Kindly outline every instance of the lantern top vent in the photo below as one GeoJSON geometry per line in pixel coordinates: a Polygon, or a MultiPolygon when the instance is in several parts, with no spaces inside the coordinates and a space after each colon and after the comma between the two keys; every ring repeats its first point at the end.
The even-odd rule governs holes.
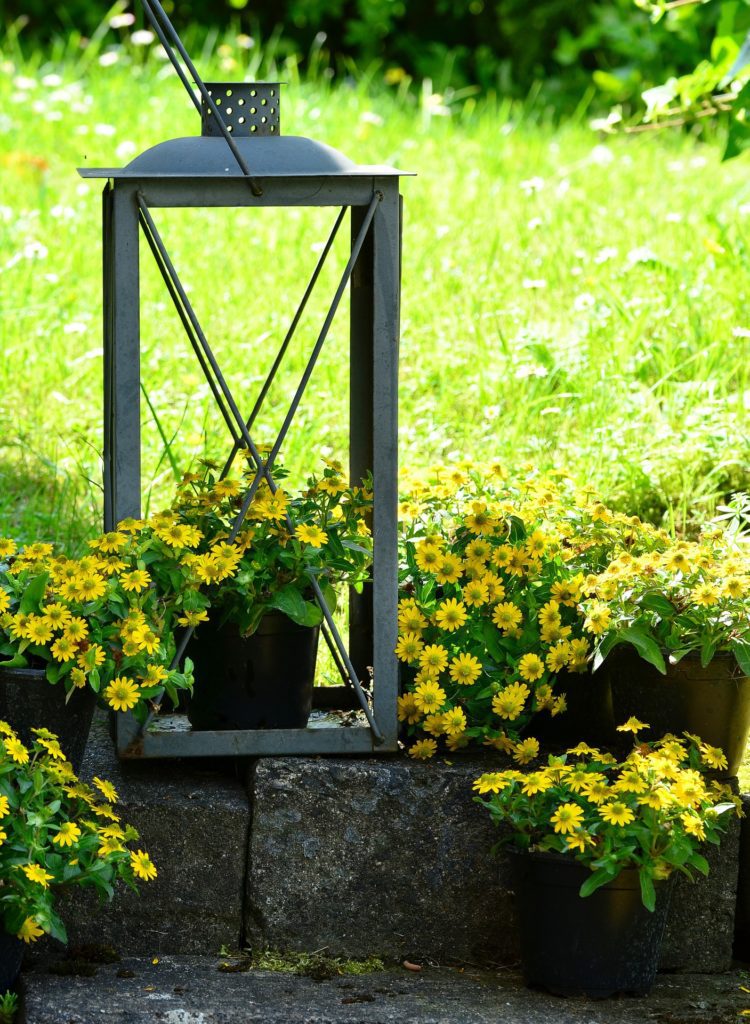
{"type": "MultiPolygon", "coordinates": [[[[250,83],[206,82],[205,88],[237,150],[255,177],[399,176],[405,173],[389,166],[358,165],[339,151],[318,141],[300,136],[282,136],[280,114],[280,82],[250,83]]],[[[201,107],[201,136],[174,139],[160,143],[136,157],[125,168],[80,168],[79,173],[86,178],[129,178],[133,179],[242,177],[244,172],[227,142],[217,118],[203,96],[201,107]]]]}

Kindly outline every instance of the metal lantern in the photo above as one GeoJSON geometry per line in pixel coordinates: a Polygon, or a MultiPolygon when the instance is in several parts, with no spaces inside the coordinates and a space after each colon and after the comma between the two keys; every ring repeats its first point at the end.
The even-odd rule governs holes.
{"type": "MultiPolygon", "coordinates": [[[[243,505],[245,512],[262,480],[274,490],[273,463],[290,429],[347,286],[350,290],[350,471],[353,480],[373,471],[373,580],[362,595],[351,594],[349,642],[345,645],[312,577],[324,618],[323,633],[346,685],[315,690],[327,710],[315,712],[306,729],[191,731],[182,716],[153,716],[143,727],[130,715],[117,714],[117,751],[124,757],[361,753],[394,751],[397,740],[397,664],[394,652],[397,639],[397,391],[400,287],[401,205],[398,170],[383,166],[359,166],[334,149],[310,139],[281,134],[280,83],[203,83],[158,0],[141,0],[145,12],[201,116],[201,136],[163,141],[121,168],[81,169],[83,178],[103,178],[104,333],[104,527],[111,531],[121,519],[140,516],[140,394],[139,241],[143,233],[229,432],[231,448],[225,471],[242,448],[257,470],[243,505]],[[155,223],[160,208],[337,207],[338,215],[267,379],[248,414],[240,410],[246,397],[232,394],[155,223]],[[348,210],[351,235],[350,255],[271,453],[261,458],[252,436],[253,425],[348,210]],[[331,696],[339,699],[339,709],[331,710],[331,696]]],[[[187,630],[179,645],[178,658],[183,654],[191,631],[187,630]]]]}

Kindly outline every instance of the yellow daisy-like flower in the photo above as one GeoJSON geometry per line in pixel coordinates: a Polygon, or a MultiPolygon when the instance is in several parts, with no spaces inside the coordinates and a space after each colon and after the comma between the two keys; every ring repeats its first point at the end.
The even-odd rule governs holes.
{"type": "Polygon", "coordinates": [[[553,780],[544,772],[539,771],[528,773],[525,777],[522,787],[522,791],[525,795],[532,796],[546,791],[553,786],[553,780]]]}
{"type": "Polygon", "coordinates": [[[609,626],[611,619],[611,610],[607,605],[601,602],[593,602],[588,608],[583,628],[587,631],[592,633],[598,635],[606,631],[609,626]]]}
{"type": "Polygon", "coordinates": [[[513,721],[522,713],[525,702],[530,694],[530,688],[523,683],[514,682],[493,697],[492,704],[493,711],[502,718],[513,721]]]}
{"type": "Polygon", "coordinates": [[[501,772],[492,772],[481,775],[473,784],[473,788],[481,795],[488,793],[496,793],[500,792],[511,784],[511,779],[507,778],[507,773],[501,772]]]}
{"type": "Polygon", "coordinates": [[[81,669],[77,667],[71,669],[70,678],[76,688],[82,688],[86,686],[87,682],[87,677],[85,672],[81,669]]]}
{"type": "Polygon", "coordinates": [[[77,642],[73,641],[68,635],[64,633],[55,642],[50,649],[53,656],[56,660],[62,663],[72,660],[76,657],[78,649],[77,642]]]}
{"type": "Polygon", "coordinates": [[[63,628],[67,622],[71,619],[72,614],[69,608],[63,604],[47,603],[42,608],[45,618],[54,630],[63,628]]]}
{"type": "Polygon", "coordinates": [[[410,724],[415,724],[421,720],[422,713],[416,702],[414,693],[408,693],[398,697],[397,702],[397,708],[398,720],[410,724]]]}
{"type": "Polygon", "coordinates": [[[169,673],[163,666],[155,665],[149,665],[146,672],[141,681],[143,686],[147,687],[154,686],[158,686],[163,680],[167,678],[169,673]]]}
{"type": "Polygon", "coordinates": [[[419,656],[419,664],[422,669],[431,673],[437,675],[446,668],[448,661],[448,653],[442,645],[435,644],[424,647],[419,656]]]}
{"type": "Polygon", "coordinates": [[[701,840],[705,840],[706,835],[705,830],[705,825],[701,818],[694,814],[687,812],[680,815],[680,819],[687,833],[696,837],[701,840]]]}
{"type": "Polygon", "coordinates": [[[565,803],[560,805],[550,819],[550,823],[554,826],[554,831],[563,835],[575,833],[580,826],[583,820],[584,812],[582,808],[576,804],[572,803],[565,803]]]}
{"type": "Polygon", "coordinates": [[[452,659],[449,670],[450,678],[459,685],[471,685],[480,677],[482,670],[482,666],[480,661],[475,657],[467,653],[462,653],[452,659]]]}
{"type": "Polygon", "coordinates": [[[446,700],[446,692],[433,679],[428,679],[417,686],[414,693],[415,702],[417,707],[425,714],[433,713],[439,711],[442,707],[446,700]]]}
{"type": "Polygon", "coordinates": [[[570,643],[562,639],[554,645],[545,657],[545,663],[548,670],[554,674],[559,673],[568,663],[570,656],[570,643]]]}
{"type": "Polygon", "coordinates": [[[147,626],[140,626],[132,632],[131,639],[137,645],[139,650],[144,650],[151,654],[155,653],[159,648],[160,644],[160,637],[147,626]]]}
{"type": "Polygon", "coordinates": [[[442,553],[435,569],[435,575],[438,582],[443,585],[456,582],[460,579],[463,567],[460,559],[449,553],[442,553]]]}
{"type": "Polygon", "coordinates": [[[495,606],[493,610],[492,619],[495,625],[506,633],[510,632],[516,629],[522,621],[523,615],[521,611],[516,605],[511,602],[501,602],[495,606]]]}
{"type": "Polygon", "coordinates": [[[5,795],[0,795],[0,819],[8,815],[10,811],[10,807],[8,799],[5,795]]]}
{"type": "Polygon", "coordinates": [[[424,642],[419,634],[409,632],[399,638],[395,651],[399,660],[408,663],[416,660],[419,656],[424,646],[424,642]]]}
{"type": "Polygon", "coordinates": [[[434,713],[426,716],[422,724],[423,729],[432,736],[438,737],[445,733],[443,717],[442,713],[434,713]]]}
{"type": "Polygon", "coordinates": [[[0,538],[0,558],[6,558],[11,556],[16,553],[17,547],[16,543],[13,539],[7,538],[0,538]]]}
{"type": "Polygon", "coordinates": [[[414,743],[410,748],[408,752],[409,756],[415,759],[426,760],[434,756],[437,751],[437,742],[433,739],[423,739],[414,743]]]}
{"type": "Polygon", "coordinates": [[[76,599],[83,601],[94,601],[103,596],[107,588],[106,580],[100,574],[92,573],[78,579],[76,587],[76,599]]]}
{"type": "Polygon", "coordinates": [[[89,542],[90,546],[105,553],[117,553],[128,544],[128,538],[125,533],[118,531],[110,531],[97,539],[89,542]]]}
{"type": "Polygon", "coordinates": [[[476,579],[467,583],[463,588],[462,594],[464,602],[469,606],[474,607],[478,607],[486,604],[489,600],[489,587],[480,579],[476,579]]]}
{"type": "Polygon", "coordinates": [[[598,805],[611,799],[611,791],[606,781],[600,777],[598,780],[588,782],[582,787],[582,791],[590,802],[598,805]]]}
{"type": "Polygon", "coordinates": [[[553,625],[557,626],[561,623],[560,606],[556,600],[550,600],[539,610],[538,617],[538,621],[541,627],[545,627],[553,625]]]}
{"type": "Polygon", "coordinates": [[[62,847],[72,846],[77,842],[81,835],[81,829],[75,822],[64,822],[60,827],[56,835],[53,837],[52,841],[62,847]]]}
{"type": "Polygon", "coordinates": [[[45,889],[49,887],[49,882],[54,880],[54,875],[49,873],[39,864],[30,864],[21,866],[24,873],[29,880],[40,885],[45,889]]]}
{"type": "Polygon", "coordinates": [[[701,760],[711,768],[720,770],[728,768],[728,762],[724,753],[720,748],[712,746],[706,743],[701,743],[700,748],[701,760]]]}
{"type": "Polygon", "coordinates": [[[92,781],[94,784],[109,802],[115,803],[118,799],[117,791],[111,783],[98,777],[94,777],[92,781]]]}
{"type": "Polygon", "coordinates": [[[148,572],[144,570],[137,569],[120,576],[120,581],[125,592],[134,592],[139,593],[148,588],[151,578],[148,572]]]}
{"type": "Polygon", "coordinates": [[[80,641],[84,639],[88,636],[89,628],[87,622],[82,617],[73,617],[66,622],[64,629],[64,635],[74,641],[80,641]]]}
{"type": "Polygon", "coordinates": [[[99,667],[104,663],[106,657],[104,649],[99,644],[92,644],[88,649],[79,653],[77,657],[77,663],[82,670],[89,671],[99,667]]]}
{"type": "Polygon", "coordinates": [[[117,677],[108,685],[104,691],[104,695],[111,707],[116,711],[126,711],[132,709],[138,702],[140,695],[139,687],[131,680],[123,677],[117,677]]]}
{"type": "Polygon", "coordinates": [[[621,725],[617,726],[617,731],[624,732],[631,732],[634,734],[647,729],[651,729],[649,725],[640,721],[632,715],[626,722],[621,725]]]}
{"type": "Polygon", "coordinates": [[[515,744],[512,756],[519,764],[527,764],[539,755],[539,741],[533,737],[529,737],[515,744]]]}
{"type": "Polygon", "coordinates": [[[418,546],[415,555],[415,560],[418,567],[424,572],[437,573],[437,568],[443,558],[443,553],[441,549],[435,546],[423,544],[418,546]]]}
{"type": "Polygon", "coordinates": [[[119,839],[114,837],[103,837],[97,851],[97,856],[104,858],[116,852],[123,852],[124,848],[119,839]]]}
{"type": "Polygon", "coordinates": [[[5,748],[12,760],[19,764],[26,764],[29,760],[29,754],[27,749],[16,736],[8,736],[4,741],[5,748]]]}
{"type": "Polygon", "coordinates": [[[27,944],[35,941],[44,934],[43,930],[37,923],[33,917],[27,917],[23,922],[16,936],[27,944]]]}
{"type": "Polygon", "coordinates": [[[467,721],[465,713],[462,708],[455,707],[443,713],[443,727],[445,734],[450,736],[459,735],[465,731],[467,725],[467,721]]]}
{"type": "Polygon", "coordinates": [[[412,606],[399,612],[398,619],[400,630],[419,634],[427,625],[427,620],[418,608],[412,606]]]}
{"type": "Polygon", "coordinates": [[[600,806],[599,813],[603,820],[610,824],[622,827],[628,824],[634,820],[634,813],[627,805],[620,801],[616,801],[611,803],[607,803],[600,806]]]}
{"type": "Polygon", "coordinates": [[[713,584],[705,582],[700,584],[691,591],[691,596],[694,603],[700,606],[711,606],[717,603],[719,599],[719,591],[713,584]]]}
{"type": "Polygon", "coordinates": [[[144,880],[151,880],[157,877],[157,870],[146,851],[138,850],[131,853],[131,867],[135,875],[144,880]]]}
{"type": "Polygon", "coordinates": [[[25,634],[27,639],[36,644],[47,644],[51,638],[53,633],[53,628],[51,624],[45,617],[36,615],[29,615],[26,624],[25,634]]]}
{"type": "Polygon", "coordinates": [[[530,682],[536,681],[543,676],[545,669],[544,663],[538,655],[534,653],[526,653],[521,658],[518,665],[518,671],[520,676],[524,679],[530,682]]]}
{"type": "Polygon", "coordinates": [[[296,535],[299,540],[315,548],[319,548],[327,543],[328,537],[325,531],[314,525],[301,524],[295,528],[296,535]]]}
{"type": "Polygon", "coordinates": [[[436,622],[440,628],[446,631],[451,632],[458,629],[463,626],[467,619],[467,614],[466,607],[463,602],[457,601],[454,597],[442,602],[435,615],[436,622]]]}

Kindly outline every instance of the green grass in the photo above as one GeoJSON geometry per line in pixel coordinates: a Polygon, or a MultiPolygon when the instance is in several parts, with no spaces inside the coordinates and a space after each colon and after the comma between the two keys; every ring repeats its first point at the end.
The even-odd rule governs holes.
{"type": "MultiPolygon", "coordinates": [[[[679,527],[712,514],[718,500],[750,486],[750,305],[750,184],[744,159],[721,165],[718,146],[677,135],[597,138],[582,117],[555,127],[542,111],[494,100],[452,102],[447,116],[427,88],[417,100],[385,87],[376,71],[334,86],[322,72],[301,82],[294,66],[258,67],[258,55],[230,45],[220,55],[201,62],[206,77],[236,78],[277,73],[286,81],[282,112],[285,133],[312,135],[364,163],[388,162],[418,174],[403,181],[405,207],[401,366],[401,460],[404,465],[473,456],[564,468],[597,485],[612,504],[679,527]]],[[[11,39],[0,57],[0,306],[0,533],[57,539],[76,547],[100,520],[101,380],[100,207],[97,184],[83,183],[76,166],[111,166],[164,139],[199,132],[196,115],[170,69],[132,49],[117,49],[117,64],[102,67],[96,49],[22,58],[11,39]]],[[[247,409],[276,352],[334,212],[276,211],[158,211],[158,223],[231,384],[247,409]]],[[[144,493],[152,509],[168,499],[175,475],[162,434],[180,471],[202,456],[223,456],[228,441],[156,271],[145,253],[142,266],[144,493]]],[[[347,321],[341,312],[285,449],[286,461],[298,475],[315,467],[317,450],[344,454],[347,430],[347,321]]],[[[256,432],[262,441],[274,438],[345,259],[339,244],[336,263],[324,275],[256,432]]]]}

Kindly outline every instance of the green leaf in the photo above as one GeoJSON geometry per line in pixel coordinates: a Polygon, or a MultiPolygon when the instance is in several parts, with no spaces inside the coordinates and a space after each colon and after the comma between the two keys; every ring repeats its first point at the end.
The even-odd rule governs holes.
{"type": "Polygon", "coordinates": [[[587,897],[613,879],[618,873],[616,869],[613,871],[607,868],[600,868],[591,873],[581,887],[578,894],[582,897],[587,897]]]}
{"type": "Polygon", "coordinates": [[[653,912],[655,909],[656,894],[652,877],[644,870],[640,870],[639,875],[642,901],[647,910],[653,912]]]}
{"type": "Polygon", "coordinates": [[[302,625],[307,615],[307,604],[298,589],[292,585],[288,585],[276,593],[269,603],[269,607],[280,611],[286,615],[293,621],[302,625]]]}
{"type": "Polygon", "coordinates": [[[709,865],[707,860],[703,856],[696,852],[687,859],[686,863],[697,870],[706,877],[709,873],[709,865]]]}
{"type": "Polygon", "coordinates": [[[42,573],[30,582],[25,590],[20,602],[19,609],[19,614],[38,614],[41,610],[41,605],[49,578],[49,573],[42,573]]]}
{"type": "Polygon", "coordinates": [[[704,668],[710,664],[714,657],[717,645],[717,641],[707,636],[704,639],[701,648],[701,666],[704,668]]]}
{"type": "Polygon", "coordinates": [[[746,642],[735,640],[730,645],[740,669],[745,676],[750,676],[750,644],[746,642]]]}
{"type": "Polygon", "coordinates": [[[676,610],[673,604],[663,595],[654,593],[645,595],[640,602],[641,607],[646,609],[655,611],[663,618],[670,618],[674,615],[676,610]]]}
{"type": "Polygon", "coordinates": [[[28,660],[20,653],[16,653],[11,659],[0,662],[0,665],[5,668],[22,668],[28,666],[28,660]]]}
{"type": "Polygon", "coordinates": [[[661,674],[666,675],[666,667],[662,653],[654,638],[644,630],[635,626],[630,626],[617,631],[619,638],[632,644],[643,659],[654,666],[661,674]]]}
{"type": "Polygon", "coordinates": [[[729,128],[726,145],[721,160],[728,160],[741,154],[750,147],[750,81],[743,86],[738,94],[732,106],[729,124],[729,128]]]}

